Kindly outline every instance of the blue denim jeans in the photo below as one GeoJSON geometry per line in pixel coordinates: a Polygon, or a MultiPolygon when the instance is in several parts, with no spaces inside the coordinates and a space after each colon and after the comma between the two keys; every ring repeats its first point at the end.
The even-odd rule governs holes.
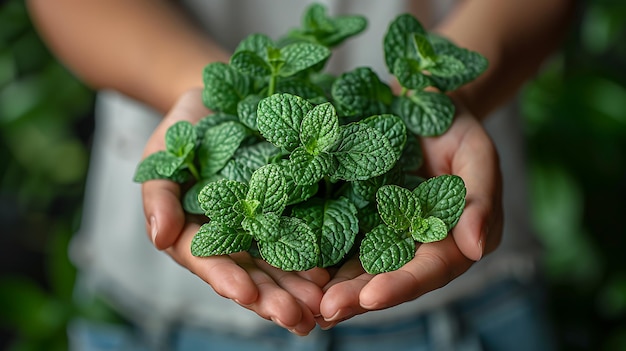
{"type": "Polygon", "coordinates": [[[133,327],[125,325],[105,325],[83,320],[76,320],[68,329],[71,351],[154,351],[158,350],[187,351],[209,350],[230,351],[274,351],[278,350],[301,351],[328,351],[432,350],[541,351],[555,350],[550,327],[543,304],[541,290],[534,285],[525,285],[511,278],[495,284],[481,293],[464,299],[446,307],[422,315],[374,326],[339,326],[327,331],[316,328],[308,337],[298,337],[279,327],[244,337],[240,335],[220,333],[210,330],[184,327],[171,330],[167,337],[156,346],[141,337],[141,333],[133,327]]]}

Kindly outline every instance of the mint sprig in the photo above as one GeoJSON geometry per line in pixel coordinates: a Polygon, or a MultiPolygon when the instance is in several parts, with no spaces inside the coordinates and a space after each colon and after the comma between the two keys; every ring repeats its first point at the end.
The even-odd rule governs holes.
{"type": "Polygon", "coordinates": [[[419,138],[444,134],[453,122],[455,110],[451,100],[444,94],[478,77],[487,67],[487,62],[480,54],[458,47],[446,39],[427,32],[413,16],[404,13],[390,23],[382,45],[387,68],[403,88],[397,96],[370,67],[358,67],[335,76],[323,71],[333,48],[364,30],[367,20],[359,15],[329,16],[323,4],[312,4],[303,15],[301,25],[276,40],[261,33],[253,33],[242,40],[227,63],[210,63],[203,70],[204,87],[202,102],[213,112],[194,125],[187,122],[177,122],[166,132],[165,149],[148,156],[138,165],[134,180],[138,182],[165,179],[179,183],[185,192],[180,200],[186,212],[205,216],[207,220],[191,242],[192,255],[203,257],[245,251],[282,270],[305,270],[315,267],[334,267],[357,253],[365,271],[374,274],[398,269],[413,258],[418,245],[443,239],[458,222],[465,205],[466,190],[462,179],[452,174],[425,179],[417,177],[424,161],[419,138]]]}

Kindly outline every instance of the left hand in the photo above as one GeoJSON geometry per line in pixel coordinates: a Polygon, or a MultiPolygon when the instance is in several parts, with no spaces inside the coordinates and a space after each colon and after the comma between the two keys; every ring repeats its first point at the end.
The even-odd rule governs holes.
{"type": "Polygon", "coordinates": [[[458,223],[447,238],[442,241],[418,245],[414,259],[396,271],[373,275],[365,273],[357,256],[342,265],[325,288],[325,292],[320,305],[321,316],[316,319],[321,328],[329,328],[342,321],[371,310],[380,310],[413,300],[426,293],[444,286],[470,268],[473,263],[498,246],[502,235],[502,183],[497,152],[490,138],[479,121],[461,106],[457,106],[457,114],[451,128],[441,136],[422,139],[426,176],[454,174],[463,178],[467,189],[466,206],[458,223]]]}

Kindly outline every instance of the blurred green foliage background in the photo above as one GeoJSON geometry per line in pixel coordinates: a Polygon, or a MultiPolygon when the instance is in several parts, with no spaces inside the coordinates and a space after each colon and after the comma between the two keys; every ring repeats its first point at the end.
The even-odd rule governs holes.
{"type": "MultiPolygon", "coordinates": [[[[521,96],[529,154],[533,224],[546,248],[545,270],[550,291],[549,302],[562,350],[626,350],[626,147],[626,3],[620,0],[591,0],[581,4],[577,20],[561,50],[548,62],[541,74],[524,88],[521,96]]],[[[8,350],[63,350],[67,348],[65,330],[67,321],[78,315],[98,315],[98,311],[77,306],[71,301],[75,270],[67,257],[67,244],[79,221],[92,132],[94,94],[53,58],[32,27],[22,0],[0,1],[0,348],[8,350]]]]}

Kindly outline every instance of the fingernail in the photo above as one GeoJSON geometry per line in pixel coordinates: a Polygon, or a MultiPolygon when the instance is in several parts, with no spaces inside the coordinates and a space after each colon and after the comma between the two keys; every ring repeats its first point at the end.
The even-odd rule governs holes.
{"type": "Polygon", "coordinates": [[[482,258],[484,250],[484,245],[483,240],[484,239],[480,238],[477,243],[479,250],[479,255],[476,261],[478,261],[482,258]]]}
{"type": "Polygon", "coordinates": [[[324,318],[326,322],[331,322],[340,321],[350,316],[353,312],[354,311],[350,308],[347,308],[343,309],[339,309],[332,317],[328,318],[324,318]]]}
{"type": "Polygon", "coordinates": [[[309,334],[310,333],[306,333],[300,332],[295,329],[289,329],[287,330],[293,334],[300,336],[305,336],[309,334]]]}
{"type": "Polygon", "coordinates": [[[150,219],[151,236],[153,244],[156,245],[156,239],[158,232],[158,228],[155,216],[151,216],[150,219]]]}

